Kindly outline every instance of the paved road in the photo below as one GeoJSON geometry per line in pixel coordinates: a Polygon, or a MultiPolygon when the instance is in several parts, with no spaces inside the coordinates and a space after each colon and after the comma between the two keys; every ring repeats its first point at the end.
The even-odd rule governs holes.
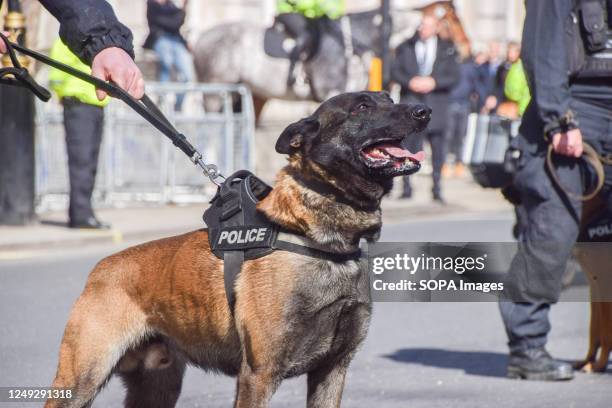
{"type": "MultiPolygon", "coordinates": [[[[381,407],[385,408],[430,407],[610,407],[612,376],[579,374],[573,382],[555,384],[514,381],[504,379],[505,355],[505,337],[495,303],[376,303],[369,336],[349,371],[343,407],[381,407]]],[[[0,386],[41,386],[50,384],[56,366],[57,352],[64,324],[70,308],[84,284],[88,270],[104,255],[116,251],[119,247],[104,247],[80,252],[46,252],[30,259],[0,263],[0,386]]],[[[487,219],[425,219],[415,222],[386,225],[383,234],[384,241],[509,241],[510,217],[504,214],[487,219]]],[[[563,302],[553,309],[550,348],[555,355],[570,360],[581,359],[587,347],[588,304],[563,302]]],[[[187,373],[179,407],[230,407],[234,392],[234,380],[210,374],[190,368],[187,373]]],[[[272,407],[305,406],[305,378],[299,378],[284,382],[272,400],[272,407]]],[[[119,407],[123,395],[120,382],[114,379],[95,402],[94,407],[119,407]]],[[[586,287],[574,287],[569,291],[584,292],[586,287]]]]}

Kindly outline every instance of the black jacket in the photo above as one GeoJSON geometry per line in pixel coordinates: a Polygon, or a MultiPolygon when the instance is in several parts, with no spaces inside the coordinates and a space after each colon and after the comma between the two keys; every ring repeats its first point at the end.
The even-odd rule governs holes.
{"type": "Polygon", "coordinates": [[[169,1],[163,5],[153,0],[148,0],[147,5],[147,20],[149,27],[149,33],[142,48],[148,49],[152,49],[159,36],[163,34],[169,34],[177,37],[186,45],[186,41],[180,33],[180,28],[184,23],[186,15],[185,11],[169,1]]]}
{"type": "Polygon", "coordinates": [[[112,8],[106,1],[100,0],[40,0],[41,4],[60,22],[60,36],[70,49],[89,66],[97,53],[108,47],[117,47],[121,48],[134,58],[132,32],[117,20],[112,8]]]}
{"type": "Polygon", "coordinates": [[[419,69],[416,57],[415,46],[418,39],[418,34],[398,46],[392,68],[391,79],[401,85],[402,102],[413,103],[424,103],[432,108],[432,119],[427,129],[434,131],[444,131],[448,106],[449,93],[458,81],[460,76],[456,50],[451,42],[438,38],[436,56],[431,75],[436,83],[435,89],[430,94],[418,94],[411,92],[408,88],[409,81],[414,77],[419,75],[419,69]]]}
{"type": "Polygon", "coordinates": [[[559,120],[570,111],[570,88],[568,70],[565,28],[572,10],[572,0],[526,0],[526,17],[523,31],[521,56],[532,96],[531,103],[544,123],[546,130],[551,130],[559,127],[559,120]]]}

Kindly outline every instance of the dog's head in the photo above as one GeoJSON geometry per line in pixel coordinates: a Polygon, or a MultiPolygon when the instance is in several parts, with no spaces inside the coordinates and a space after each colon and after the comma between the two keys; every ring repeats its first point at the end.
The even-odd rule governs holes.
{"type": "Polygon", "coordinates": [[[290,155],[290,162],[301,164],[300,168],[305,172],[317,170],[319,179],[329,177],[335,180],[335,185],[342,185],[358,196],[375,197],[379,198],[392,188],[392,177],[412,174],[420,169],[420,163],[424,158],[424,152],[411,152],[402,147],[402,141],[425,128],[430,119],[431,109],[424,105],[395,104],[386,92],[358,92],[338,95],[326,101],[310,116],[288,126],[280,136],[276,144],[276,152],[290,155]]]}

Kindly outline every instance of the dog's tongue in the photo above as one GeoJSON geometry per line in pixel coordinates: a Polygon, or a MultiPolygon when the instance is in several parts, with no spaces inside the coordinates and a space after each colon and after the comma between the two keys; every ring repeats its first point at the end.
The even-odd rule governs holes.
{"type": "Polygon", "coordinates": [[[390,144],[384,144],[382,145],[378,145],[377,148],[384,151],[388,154],[396,158],[410,158],[419,162],[421,162],[425,159],[425,155],[424,151],[420,151],[416,153],[411,153],[411,152],[396,145],[390,144]]]}

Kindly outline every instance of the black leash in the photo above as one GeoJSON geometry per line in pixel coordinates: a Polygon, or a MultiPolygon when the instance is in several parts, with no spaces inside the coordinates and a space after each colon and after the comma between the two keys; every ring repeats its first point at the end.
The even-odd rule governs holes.
{"type": "Polygon", "coordinates": [[[74,76],[103,90],[111,96],[123,101],[157,129],[170,139],[174,145],[186,154],[194,164],[198,165],[212,182],[218,186],[225,178],[219,171],[215,164],[208,164],[204,162],[202,154],[192,145],[182,133],[178,132],[146,94],[140,101],[135,99],[125,91],[113,83],[104,81],[25,47],[11,42],[0,32],[0,37],[6,44],[8,53],[14,66],[0,69],[0,83],[27,87],[38,97],[46,103],[51,96],[48,90],[37,84],[26,68],[22,67],[15,54],[16,50],[45,64],[74,76]],[[2,78],[10,74],[14,75],[14,79],[2,78]]]}
{"type": "Polygon", "coordinates": [[[29,89],[40,99],[46,103],[51,97],[50,91],[37,84],[35,80],[30,75],[28,70],[22,66],[14,50],[14,44],[10,43],[6,37],[0,32],[0,37],[6,44],[9,57],[13,66],[12,67],[0,68],[0,84],[15,86],[25,87],[29,89]]]}
{"type": "Polygon", "coordinates": [[[605,172],[602,164],[612,164],[612,160],[606,157],[600,156],[594,148],[588,142],[583,142],[583,152],[582,159],[592,167],[596,175],[597,179],[595,187],[589,192],[581,194],[570,191],[564,187],[556,171],[553,161],[553,156],[554,150],[552,144],[549,144],[546,156],[546,165],[551,179],[564,194],[569,198],[579,201],[588,201],[596,197],[603,187],[605,180],[605,172]]]}

